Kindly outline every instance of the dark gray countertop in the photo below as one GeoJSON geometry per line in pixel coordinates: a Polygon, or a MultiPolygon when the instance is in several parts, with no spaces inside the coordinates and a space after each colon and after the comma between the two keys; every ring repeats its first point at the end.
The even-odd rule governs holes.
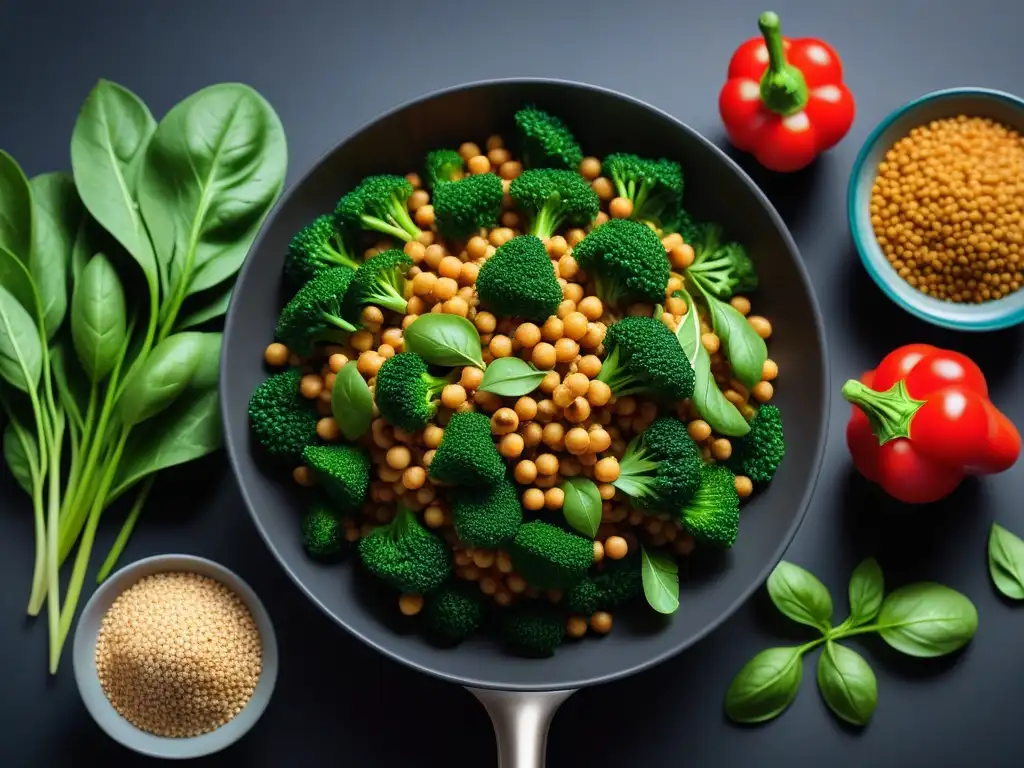
{"type": "MultiPolygon", "coordinates": [[[[755,33],[760,3],[646,0],[590,7],[551,0],[496,4],[461,0],[351,4],[333,1],[217,0],[213,2],[12,0],[0,6],[0,144],[32,174],[69,167],[67,147],[77,108],[97,78],[116,79],[141,95],[158,115],[187,94],[211,82],[240,79],[256,87],[275,105],[289,134],[291,181],[337,140],[385,109],[422,93],[460,82],[499,76],[552,76],[588,81],[646,99],[721,142],[716,103],[728,59],[737,43],[755,33]]],[[[776,622],[762,593],[697,647],[652,671],[571,697],[555,720],[549,752],[550,765],[739,766],[1019,766],[1024,740],[1018,709],[1024,613],[999,598],[986,577],[985,544],[992,519],[1024,533],[1024,462],[1004,475],[963,486],[949,501],[915,516],[900,514],[851,473],[843,436],[848,406],[835,396],[827,455],[813,505],[787,557],[819,574],[841,603],[849,571],[867,554],[878,555],[889,582],[934,578],[970,595],[980,611],[980,631],[964,654],[935,662],[901,659],[873,638],[856,643],[879,676],[879,704],[874,720],[862,733],[839,725],[825,710],[808,663],[802,692],[786,715],[762,728],[731,727],[722,716],[721,697],[733,674],[757,649],[793,640],[792,629],[776,622]]],[[[846,180],[859,144],[890,110],[927,91],[961,84],[1020,89],[1022,5],[1012,0],[836,2],[783,0],[775,4],[788,35],[824,37],[841,53],[858,106],[857,122],[843,143],[803,174],[783,179],[755,175],[787,221],[802,251],[825,313],[834,389],[900,342],[923,341],[954,347],[975,356],[989,377],[995,401],[1017,424],[1024,424],[1024,404],[1014,377],[1024,374],[1019,331],[961,337],[926,326],[893,308],[862,272],[849,238],[845,214],[846,180]]],[[[275,696],[261,722],[242,742],[202,764],[262,766],[309,765],[492,766],[494,748],[487,716],[468,693],[385,661],[346,635],[313,608],[278,568],[255,533],[221,457],[162,481],[124,560],[176,550],[215,558],[250,581],[277,622],[282,668],[275,696]]],[[[46,625],[24,619],[32,557],[30,510],[8,476],[0,477],[0,680],[0,766],[144,765],[97,730],[77,697],[68,653],[57,679],[46,676],[46,625]]],[[[121,521],[108,518],[100,530],[96,567],[121,521]]]]}

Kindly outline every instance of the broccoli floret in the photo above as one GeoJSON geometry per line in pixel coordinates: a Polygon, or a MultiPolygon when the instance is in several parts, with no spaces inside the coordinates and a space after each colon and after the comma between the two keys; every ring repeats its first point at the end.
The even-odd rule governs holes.
{"type": "Polygon", "coordinates": [[[698,240],[702,225],[691,215],[686,210],[681,209],[677,218],[672,227],[668,231],[674,231],[681,235],[685,243],[689,244],[698,240]]]}
{"type": "Polygon", "coordinates": [[[500,630],[500,636],[503,642],[512,649],[534,656],[550,656],[563,641],[566,633],[566,618],[562,611],[550,605],[520,604],[503,612],[500,630]]]}
{"type": "Polygon", "coordinates": [[[434,190],[433,201],[437,230],[445,237],[455,239],[465,238],[477,232],[480,228],[496,226],[501,210],[504,192],[501,180],[495,173],[482,173],[437,186],[434,190]]]}
{"type": "Polygon", "coordinates": [[[605,335],[604,344],[608,352],[597,378],[608,385],[616,397],[638,394],[644,394],[664,398],[674,404],[693,395],[695,377],[693,369],[675,335],[659,320],[642,316],[629,316],[611,325],[605,335]]]}
{"type": "Polygon", "coordinates": [[[360,263],[352,256],[341,235],[335,227],[332,217],[328,215],[321,215],[298,232],[290,241],[284,266],[286,277],[297,287],[311,280],[323,272],[334,267],[346,267],[354,271],[360,263]]]}
{"type": "Polygon", "coordinates": [[[676,163],[663,158],[651,160],[633,154],[617,153],[605,157],[602,171],[615,185],[618,196],[629,199],[633,204],[631,218],[639,221],[648,222],[659,228],[671,228],[678,222],[683,192],[683,178],[680,166],[676,163]]]}
{"type": "Polygon", "coordinates": [[[661,418],[629,443],[621,460],[619,476],[612,484],[635,501],[640,508],[659,511],[676,512],[693,497],[699,486],[703,462],[697,445],[678,421],[670,418],[661,418]],[[681,429],[677,431],[673,424],[678,424],[681,429]],[[649,440],[647,433],[653,431],[649,440]]]}
{"type": "Polygon", "coordinates": [[[395,355],[385,361],[378,371],[374,395],[375,402],[382,416],[393,425],[408,432],[415,432],[424,428],[437,411],[437,401],[444,387],[454,381],[455,371],[447,377],[434,376],[428,372],[427,364],[416,354],[407,352],[395,355]]]}
{"type": "Polygon", "coordinates": [[[754,291],[758,285],[758,278],[755,268],[744,247],[738,243],[722,243],[722,231],[719,225],[712,223],[707,223],[698,226],[686,242],[693,247],[695,255],[693,263],[686,270],[686,274],[702,288],[720,299],[726,300],[736,293],[754,291]]]}
{"type": "Polygon", "coordinates": [[[461,156],[456,150],[448,149],[440,149],[428,152],[425,161],[425,174],[427,186],[434,191],[442,183],[455,181],[463,177],[463,160],[461,156]]]}
{"type": "Polygon", "coordinates": [[[521,138],[523,160],[528,168],[556,168],[577,171],[583,158],[582,150],[571,132],[561,119],[533,107],[520,109],[515,115],[515,122],[521,138]]]}
{"type": "Polygon", "coordinates": [[[479,590],[469,584],[448,582],[426,596],[422,613],[427,628],[444,639],[457,643],[466,639],[479,627],[483,619],[483,603],[479,590]]]}
{"type": "Polygon", "coordinates": [[[584,579],[565,593],[565,605],[570,612],[589,615],[599,610],[608,610],[618,607],[639,594],[642,589],[642,576],[640,556],[631,552],[627,557],[617,560],[604,560],[600,571],[588,573],[584,579]]]}
{"type": "Polygon", "coordinates": [[[699,456],[699,452],[685,425],[676,418],[668,416],[656,418],[643,432],[643,447],[648,454],[655,459],[683,458],[691,456],[699,456]]]}
{"type": "Polygon", "coordinates": [[[478,412],[458,412],[453,414],[445,428],[441,443],[437,449],[429,469],[430,477],[434,480],[458,486],[483,486],[497,484],[505,476],[505,464],[492,439],[490,420],[486,415],[478,412]]]}
{"type": "Polygon", "coordinates": [[[507,242],[498,248],[479,270],[476,286],[481,301],[495,314],[502,317],[519,317],[537,323],[542,323],[556,312],[563,294],[550,259],[543,244],[536,236],[522,235],[507,242]]]}
{"type": "Polygon", "coordinates": [[[744,437],[733,439],[733,452],[728,464],[734,473],[748,476],[755,485],[763,485],[771,480],[785,455],[785,441],[781,416],[778,408],[773,405],[762,405],[750,423],[750,430],[744,437]]]}
{"type": "Polygon", "coordinates": [[[572,586],[583,578],[593,561],[593,541],[542,521],[533,521],[520,526],[513,541],[510,554],[514,567],[530,585],[540,589],[565,588],[572,586]]]}
{"type": "Polygon", "coordinates": [[[303,450],[318,439],[316,429],[318,416],[308,399],[301,396],[300,389],[302,371],[298,368],[292,368],[268,378],[257,387],[249,402],[248,412],[251,428],[259,444],[268,455],[281,462],[298,463],[301,459],[303,450]]]}
{"type": "Polygon", "coordinates": [[[345,513],[355,513],[366,499],[370,483],[371,465],[370,457],[363,451],[357,447],[345,445],[310,445],[303,450],[303,458],[313,472],[318,484],[332,501],[345,513]]]}
{"type": "Polygon", "coordinates": [[[466,544],[473,547],[495,548],[511,540],[522,523],[523,513],[517,487],[507,479],[503,479],[496,484],[482,488],[459,488],[453,495],[452,512],[456,534],[466,544]]]}
{"type": "Polygon", "coordinates": [[[342,228],[353,233],[362,229],[381,232],[407,242],[414,240],[422,234],[410,216],[406,203],[413,190],[410,182],[400,175],[374,175],[366,178],[353,190],[340,199],[335,210],[335,216],[342,228]]]}
{"type": "Polygon", "coordinates": [[[735,475],[723,465],[707,464],[702,467],[700,485],[692,500],[681,509],[680,517],[686,530],[698,540],[720,547],[728,548],[734,544],[738,533],[739,515],[739,499],[735,486],[735,475]]]}
{"type": "Polygon", "coordinates": [[[594,229],[573,250],[573,257],[595,282],[596,292],[604,302],[613,306],[624,306],[637,301],[656,303],[664,301],[670,270],[669,262],[661,241],[655,232],[647,225],[626,219],[612,219],[594,229]]]}
{"type": "Polygon", "coordinates": [[[444,541],[424,528],[412,513],[406,507],[400,507],[393,521],[374,530],[360,541],[358,548],[362,561],[369,571],[403,593],[412,594],[426,594],[444,582],[451,573],[452,565],[451,553],[444,541]]]}
{"type": "Polygon", "coordinates": [[[338,341],[343,334],[357,330],[357,325],[342,317],[343,301],[355,273],[349,268],[340,266],[326,270],[305,284],[285,306],[278,317],[276,336],[291,350],[301,355],[307,355],[317,341],[338,341]]]}
{"type": "Polygon", "coordinates": [[[574,171],[546,169],[524,171],[510,184],[509,194],[519,208],[531,216],[529,233],[543,240],[550,238],[563,223],[574,226],[583,226],[590,223],[599,213],[599,197],[582,176],[574,171]]]}
{"type": "Polygon", "coordinates": [[[342,309],[344,317],[352,322],[357,322],[365,305],[376,305],[400,313],[406,312],[407,302],[404,296],[406,276],[413,263],[411,258],[401,250],[390,249],[372,257],[362,264],[354,273],[343,300],[342,309]]]}
{"type": "Polygon", "coordinates": [[[311,557],[321,560],[328,560],[336,557],[341,553],[344,543],[344,529],[338,516],[329,506],[322,504],[314,504],[306,513],[302,522],[302,537],[304,549],[311,557]]]}

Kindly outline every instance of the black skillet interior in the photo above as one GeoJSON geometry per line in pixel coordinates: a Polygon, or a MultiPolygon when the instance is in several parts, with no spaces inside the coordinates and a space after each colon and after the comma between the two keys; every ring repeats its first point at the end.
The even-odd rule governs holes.
{"type": "Polygon", "coordinates": [[[241,272],[228,316],[222,366],[223,411],[229,453],[249,509],[265,541],[290,576],[310,598],[341,625],[379,651],[423,671],[464,685],[515,690],[548,690],[574,688],[620,677],[662,660],[695,642],[730,615],[763,581],[792,538],[805,511],[818,471],[827,428],[828,396],[824,338],[819,312],[795,246],[773,208],[748,178],[715,147],[676,120],[644,104],[604,90],[562,82],[526,80],[474,84],[434,94],[386,114],[326,154],[286,195],[270,217],[241,272]],[[667,621],[644,606],[617,614],[615,630],[607,637],[566,644],[550,659],[525,659],[509,655],[488,638],[473,639],[456,649],[434,647],[415,632],[415,621],[400,617],[394,596],[363,575],[352,558],[340,566],[316,565],[301,550],[298,522],[303,503],[286,472],[267,470],[252,450],[246,412],[249,395],[268,374],[262,362],[263,349],[272,338],[280,301],[280,275],[286,246],[292,234],[318,214],[332,211],[337,198],[368,173],[402,173],[420,169],[425,152],[498,133],[513,140],[513,112],[524,104],[535,104],[562,117],[576,134],[586,153],[601,156],[617,150],[671,158],[682,163],[686,182],[685,204],[696,216],[716,219],[748,248],[760,272],[761,287],[753,297],[756,312],[769,317],[775,330],[768,347],[780,370],[775,400],[784,415],[789,453],[769,489],[745,505],[738,544],[728,553],[696,556],[681,567],[681,609],[667,621]]]}

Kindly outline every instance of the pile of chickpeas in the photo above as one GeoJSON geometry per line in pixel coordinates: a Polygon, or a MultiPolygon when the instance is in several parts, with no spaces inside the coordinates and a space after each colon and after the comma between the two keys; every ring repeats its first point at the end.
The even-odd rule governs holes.
{"type": "MultiPolygon", "coordinates": [[[[620,318],[600,300],[571,253],[588,231],[576,227],[545,242],[564,295],[556,313],[540,325],[496,316],[481,306],[474,285],[481,265],[503,244],[524,231],[526,223],[508,196],[509,183],[522,172],[522,164],[511,157],[500,136],[491,136],[484,151],[467,141],[458,148],[470,174],[497,172],[507,192],[499,225],[460,242],[444,241],[433,231],[434,217],[429,194],[415,172],[406,176],[415,189],[407,202],[417,224],[425,230],[420,240],[403,245],[414,263],[406,283],[407,311],[402,315],[368,305],[361,314],[362,329],[351,334],[346,345],[326,345],[305,360],[277,342],[266,347],[265,358],[270,367],[303,366],[301,393],[314,402],[321,416],[316,431],[324,441],[339,441],[342,435],[331,413],[331,395],[336,374],[352,359],[372,390],[382,361],[404,350],[403,331],[422,314],[439,312],[467,317],[479,331],[484,362],[515,355],[548,372],[534,393],[512,399],[479,390],[484,371],[464,366],[458,381],[443,388],[435,422],[412,434],[388,424],[375,407],[370,432],[364,439],[376,473],[360,521],[345,519],[346,537],[352,543],[395,516],[396,501],[421,515],[422,523],[441,534],[453,548],[456,577],[479,584],[480,591],[503,607],[521,599],[563,600],[561,590],[537,591],[515,572],[507,551],[465,547],[457,538],[445,489],[432,483],[427,471],[453,412],[479,411],[489,415],[498,450],[510,465],[525,509],[559,518],[564,500],[561,482],[582,475],[596,482],[603,500],[602,521],[594,541],[594,561],[623,558],[640,545],[671,548],[678,556],[690,554],[695,542],[669,513],[649,514],[633,508],[613,485],[628,442],[660,415],[656,403],[641,397],[613,397],[608,385],[597,380],[605,350],[602,342],[608,326],[620,318]]],[[[750,418],[756,405],[771,400],[778,366],[766,360],[761,381],[749,390],[732,377],[719,340],[701,313],[702,342],[711,356],[713,372],[726,397],[750,418]]],[[[601,173],[600,159],[587,156],[578,169],[599,195],[603,208],[588,230],[614,217],[629,217],[631,202],[614,196],[614,185],[601,173]]],[[[685,400],[675,410],[708,461],[726,461],[732,454],[730,439],[716,435],[685,400]]],[[[570,616],[566,628],[571,637],[610,632],[613,617],[603,610],[591,616],[570,616]]],[[[674,331],[687,311],[686,301],[670,296],[682,286],[681,275],[671,274],[660,320],[674,331]]],[[[662,239],[672,269],[681,270],[693,262],[694,250],[676,233],[662,239]]],[[[769,338],[773,329],[766,318],[751,314],[750,300],[738,295],[730,301],[762,338],[769,338]]],[[[404,615],[416,615],[423,607],[422,595],[402,595],[398,606],[404,615]]],[[[295,467],[293,480],[306,487],[313,482],[308,467],[295,467]]],[[[753,491],[749,477],[736,476],[736,490],[742,499],[753,491]]],[[[654,306],[636,303],[625,314],[652,316],[654,306]]],[[[386,237],[364,252],[369,257],[394,246],[386,237]]]]}

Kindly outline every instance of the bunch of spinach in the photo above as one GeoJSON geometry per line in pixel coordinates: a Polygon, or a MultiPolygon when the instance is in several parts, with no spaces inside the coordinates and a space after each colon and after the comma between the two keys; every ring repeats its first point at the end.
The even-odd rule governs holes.
{"type": "Polygon", "coordinates": [[[112,82],[100,81],[83,104],[73,131],[70,150],[72,173],[48,173],[28,180],[12,157],[0,151],[0,405],[9,418],[3,434],[3,456],[15,479],[33,500],[37,560],[27,612],[36,616],[46,603],[50,636],[49,669],[55,673],[82,588],[100,516],[118,497],[133,491],[136,499],[98,578],[107,576],[128,539],[158,471],[207,455],[223,443],[216,396],[221,333],[192,329],[219,318],[226,310],[234,278],[256,234],[283,187],[288,154],[282,124],[270,105],[253,89],[233,82],[204,88],[173,107],[159,123],[138,96],[112,82]],[[62,607],[59,592],[59,568],[78,543],[78,549],[62,607]]]}
{"type": "Polygon", "coordinates": [[[818,645],[826,644],[818,662],[817,682],[824,701],[838,718],[855,725],[866,725],[877,705],[877,680],[865,658],[836,641],[855,635],[877,633],[889,646],[906,655],[925,658],[946,655],[964,646],[976,633],[978,622],[977,609],[967,597],[948,587],[930,581],[908,584],[884,596],[883,570],[872,557],[858,564],[848,584],[850,616],[833,627],[833,602],[827,588],[807,570],[782,560],[768,579],[767,588],[773,604],[788,618],[816,629],[821,636],[800,646],[768,648],[754,656],[733,679],[724,698],[727,717],[742,724],[769,721],[783,712],[797,696],[803,673],[802,657],[818,645]]]}

